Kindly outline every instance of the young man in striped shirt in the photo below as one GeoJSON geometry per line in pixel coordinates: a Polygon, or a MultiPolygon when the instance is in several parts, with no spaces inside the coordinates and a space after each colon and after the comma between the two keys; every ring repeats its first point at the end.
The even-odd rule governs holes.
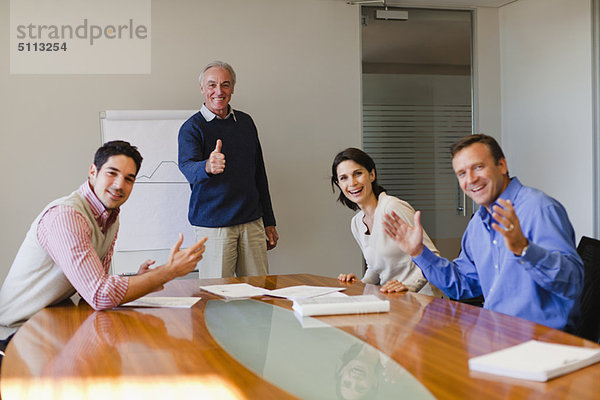
{"type": "Polygon", "coordinates": [[[93,163],[90,167],[88,180],[82,184],[78,190],[67,196],[50,203],[34,221],[21,246],[0,291],[0,352],[4,349],[18,328],[39,310],[68,298],[77,293],[95,310],[109,309],[160,289],[166,282],[191,272],[202,257],[206,237],[186,249],[180,250],[183,239],[182,234],[172,248],[167,264],[150,269],[154,261],[148,260],[142,264],[136,276],[127,277],[108,274],[117,234],[119,208],[129,197],[142,160],[137,148],[124,141],[113,141],[106,143],[97,150],[93,163]]]}

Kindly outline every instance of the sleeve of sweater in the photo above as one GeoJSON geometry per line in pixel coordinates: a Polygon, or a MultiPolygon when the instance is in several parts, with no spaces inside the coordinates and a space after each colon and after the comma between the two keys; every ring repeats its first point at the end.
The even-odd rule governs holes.
{"type": "Polygon", "coordinates": [[[181,126],[178,136],[178,165],[180,170],[190,184],[202,183],[210,178],[206,171],[206,161],[210,155],[210,151],[206,152],[204,148],[204,143],[201,130],[194,121],[194,115],[181,126]]]}
{"type": "Polygon", "coordinates": [[[363,277],[361,281],[366,284],[370,284],[379,285],[380,283],[380,277],[378,273],[372,269],[371,270],[367,264],[367,268],[363,277]]]}
{"type": "Polygon", "coordinates": [[[261,204],[263,216],[263,223],[265,227],[270,226],[275,226],[276,222],[274,214],[269,190],[267,177],[261,145],[257,133],[256,171],[255,177],[261,204]]]}

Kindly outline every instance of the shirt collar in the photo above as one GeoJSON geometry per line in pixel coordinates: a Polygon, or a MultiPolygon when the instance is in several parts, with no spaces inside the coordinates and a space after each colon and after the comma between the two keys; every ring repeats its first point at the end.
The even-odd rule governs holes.
{"type": "Polygon", "coordinates": [[[228,107],[229,111],[225,118],[222,118],[218,116],[211,111],[203,104],[200,110],[200,111],[207,122],[209,122],[216,118],[219,119],[226,119],[230,117],[231,116],[236,123],[237,121],[233,109],[230,105],[228,107]]]}
{"type": "Polygon", "coordinates": [[[120,212],[119,208],[108,211],[105,207],[95,194],[88,180],[79,187],[79,192],[84,198],[88,202],[97,222],[98,222],[100,226],[105,226],[107,227],[113,223],[120,212]]]}
{"type": "MultiPolygon", "coordinates": [[[[515,204],[515,200],[519,191],[523,187],[517,177],[512,177],[508,185],[498,198],[505,200],[510,200],[512,204],[515,204]]],[[[477,212],[481,219],[491,225],[492,220],[491,215],[485,207],[480,206],[477,212]]],[[[496,200],[492,205],[499,205],[496,200]]]]}

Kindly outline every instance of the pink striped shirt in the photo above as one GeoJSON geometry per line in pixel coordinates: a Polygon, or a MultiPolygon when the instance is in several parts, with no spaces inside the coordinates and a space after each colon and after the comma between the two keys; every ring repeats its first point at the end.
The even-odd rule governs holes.
{"type": "MultiPolygon", "coordinates": [[[[59,205],[48,210],[40,220],[38,225],[37,234],[38,241],[61,269],[74,288],[85,301],[96,310],[112,308],[120,304],[125,295],[129,282],[129,278],[108,274],[116,239],[116,234],[109,251],[102,260],[92,246],[91,235],[91,230],[85,218],[77,211],[70,206],[59,205]]],[[[119,210],[108,211],[97,197],[87,181],[79,187],[79,193],[87,200],[94,214],[96,220],[103,233],[116,222],[119,210]]]]}

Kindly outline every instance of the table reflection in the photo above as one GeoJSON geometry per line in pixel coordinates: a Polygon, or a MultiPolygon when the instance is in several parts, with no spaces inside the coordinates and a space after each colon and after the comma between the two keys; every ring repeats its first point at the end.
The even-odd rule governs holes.
{"type": "MultiPolygon", "coordinates": [[[[187,358],[177,356],[182,352],[194,350],[194,344],[191,339],[192,329],[190,310],[132,309],[119,309],[107,311],[93,311],[88,307],[81,307],[77,319],[81,322],[78,329],[73,332],[63,327],[52,328],[43,317],[31,321],[28,329],[14,338],[18,354],[33,376],[43,377],[56,376],[80,376],[84,374],[99,376],[150,375],[173,368],[184,369],[187,358]],[[187,325],[183,331],[189,332],[190,338],[180,337],[168,331],[174,312],[178,314],[177,323],[187,325]],[[19,342],[28,343],[28,346],[19,346],[19,342]],[[143,370],[138,367],[144,365],[143,370]]],[[[72,320],[68,323],[78,322],[72,320]]]]}
{"type": "Polygon", "coordinates": [[[253,300],[233,301],[212,300],[208,302],[205,311],[205,323],[210,333],[220,346],[239,362],[263,378],[294,395],[303,398],[336,399],[387,399],[402,394],[408,398],[428,399],[433,397],[415,378],[389,357],[372,346],[336,328],[323,324],[302,324],[291,311],[253,300]]]}

